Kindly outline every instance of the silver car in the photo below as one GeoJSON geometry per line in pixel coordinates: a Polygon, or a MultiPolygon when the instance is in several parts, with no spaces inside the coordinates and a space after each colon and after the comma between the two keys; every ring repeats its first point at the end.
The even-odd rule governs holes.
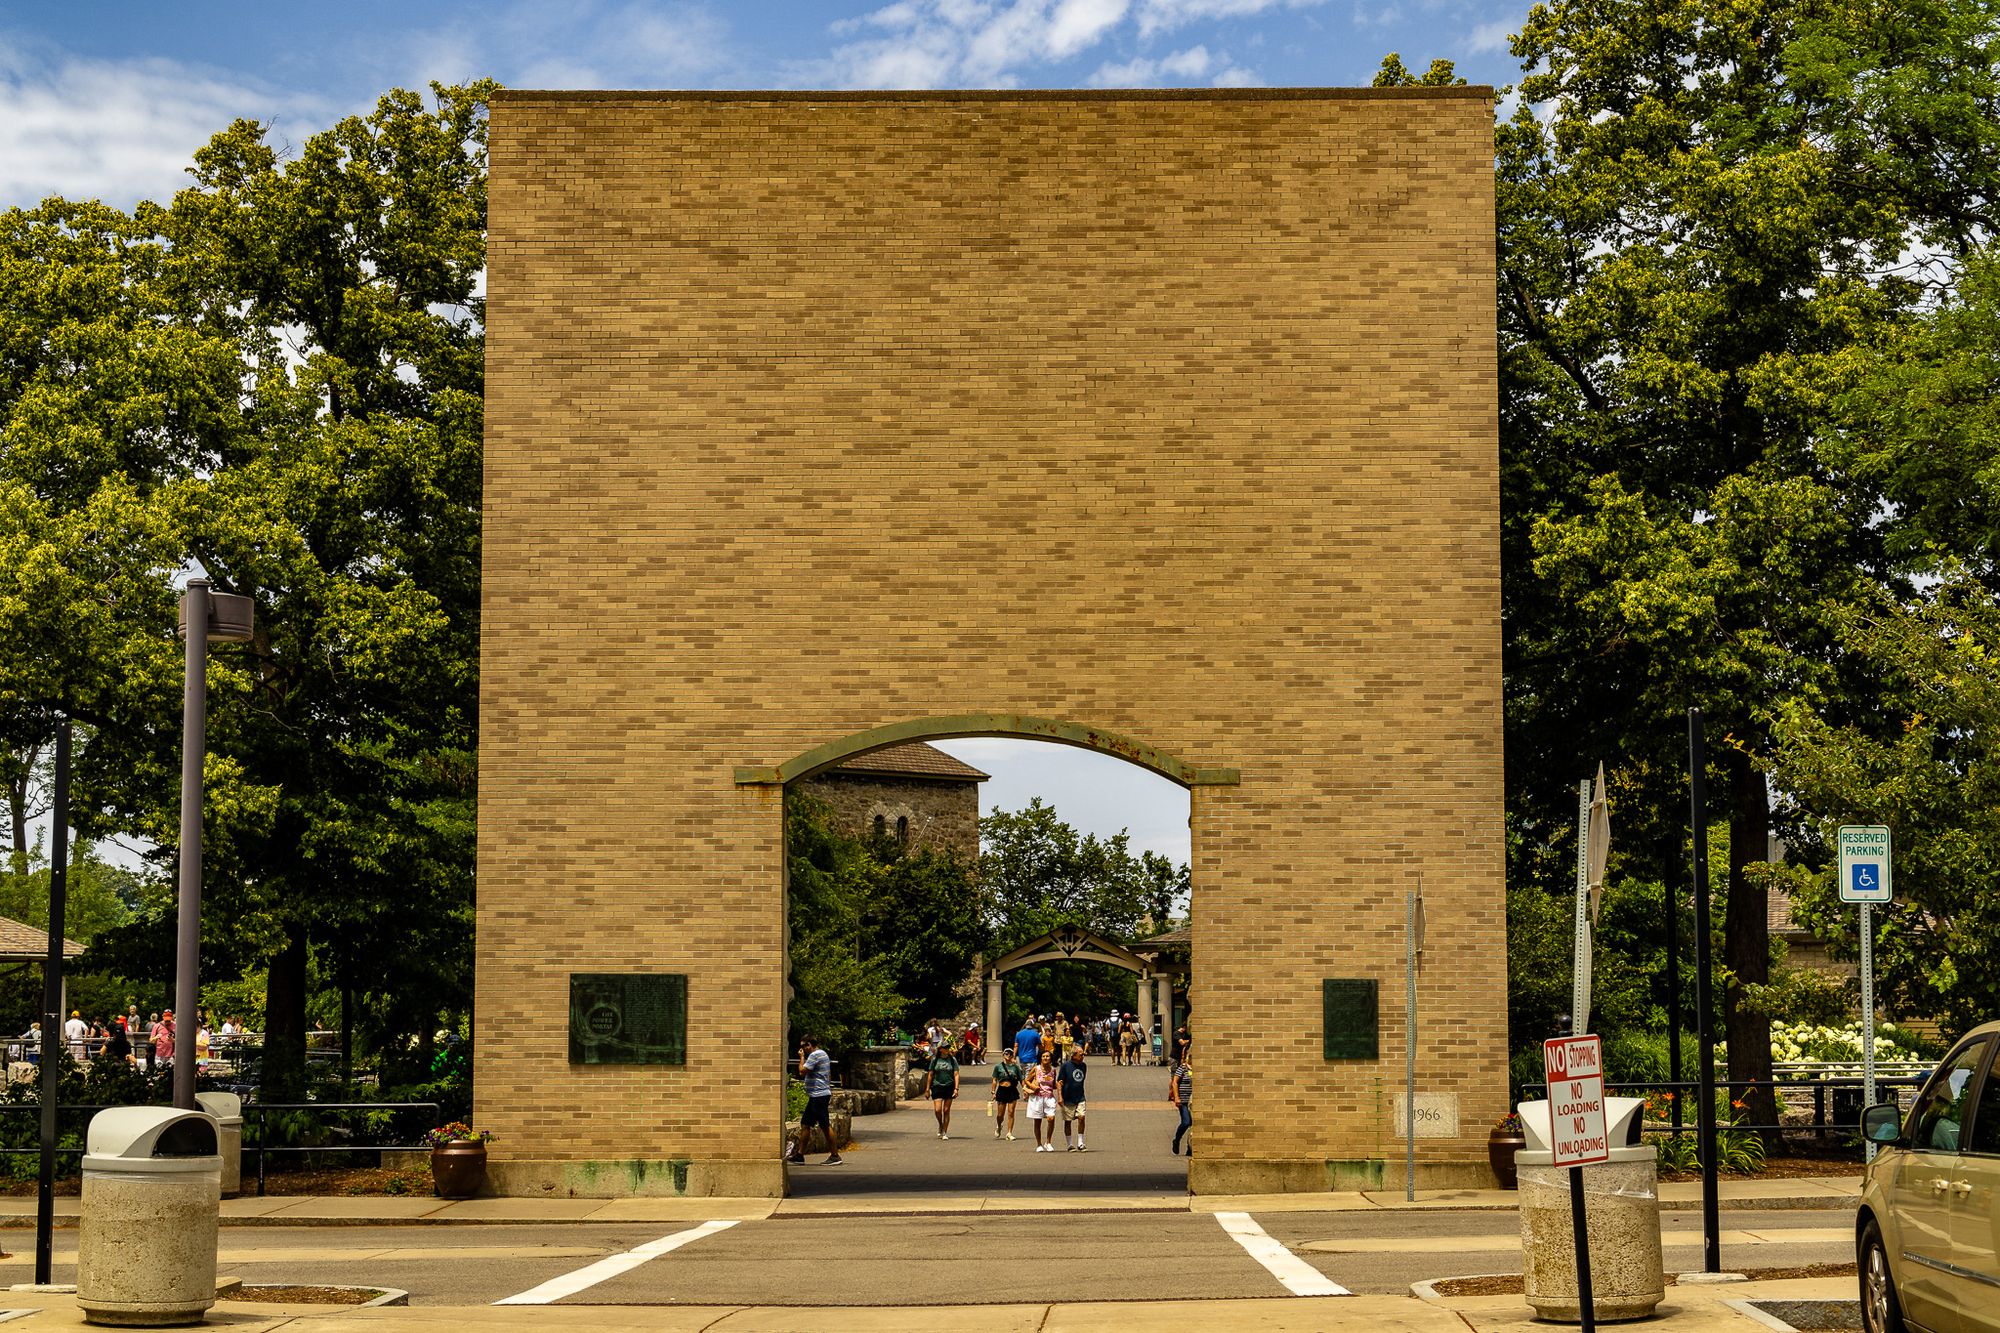
{"type": "Polygon", "coordinates": [[[2000,1333],[2000,1068],[1994,1061],[2000,1046],[2000,1022],[1977,1028],[1954,1046],[1924,1086],[1905,1119],[1894,1102],[1870,1107],[1863,1113],[1863,1134],[1881,1150],[1866,1170],[1857,1224],[1857,1249],[1863,1322],[1869,1333],[2000,1333]]]}

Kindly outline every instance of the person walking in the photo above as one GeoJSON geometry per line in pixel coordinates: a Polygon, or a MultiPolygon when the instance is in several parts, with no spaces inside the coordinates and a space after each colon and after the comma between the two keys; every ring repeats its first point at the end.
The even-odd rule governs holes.
{"type": "Polygon", "coordinates": [[[1043,1044],[1042,1032],[1034,1024],[1034,1016],[1030,1015],[1015,1037],[1014,1048],[1018,1062],[1025,1067],[1032,1067],[1038,1063],[1040,1050],[1043,1044]]]}
{"type": "Polygon", "coordinates": [[[1027,1113],[1036,1143],[1035,1152],[1053,1152],[1056,1086],[1056,1069],[1051,1048],[1045,1046],[1041,1049],[1037,1063],[1026,1070],[1024,1086],[1027,1097],[1027,1113]]]}
{"type": "Polygon", "coordinates": [[[1124,1065],[1135,1067],[1138,1063],[1139,1029],[1134,1015],[1126,1014],[1123,1019],[1119,1037],[1124,1065]]]}
{"type": "Polygon", "coordinates": [[[1021,1086],[1025,1072],[1011,1050],[1003,1050],[991,1074],[996,1138],[1013,1142],[1016,1109],[1021,1093],[1021,1086]]]}
{"type": "Polygon", "coordinates": [[[82,1019],[80,1012],[73,1010],[63,1029],[65,1041],[73,1058],[80,1062],[85,1058],[89,1027],[82,1019]]]}
{"type": "MultiPolygon", "coordinates": [[[[1187,1048],[1184,1044],[1170,1076],[1168,1101],[1179,1111],[1179,1124],[1170,1143],[1170,1151],[1178,1155],[1184,1138],[1192,1127],[1192,1099],[1193,1075],[1187,1048]]],[[[1188,1155],[1192,1157],[1192,1148],[1190,1140],[1188,1155]]]]}
{"type": "Polygon", "coordinates": [[[932,1056],[929,1064],[931,1097],[940,1140],[948,1140],[952,1106],[959,1090],[960,1073],[958,1060],[953,1055],[953,1049],[948,1040],[932,1056]]]}
{"type": "Polygon", "coordinates": [[[831,1097],[830,1058],[812,1036],[805,1036],[800,1041],[798,1070],[808,1100],[802,1116],[798,1139],[787,1159],[791,1164],[804,1164],[812,1130],[817,1125],[824,1133],[830,1153],[825,1164],[834,1165],[843,1163],[831,1130],[830,1111],[831,1097]]]}
{"type": "Polygon", "coordinates": [[[1085,1103],[1086,1053],[1082,1045],[1075,1045],[1058,1071],[1059,1105],[1066,1151],[1085,1152],[1085,1103]],[[1075,1141],[1071,1143],[1072,1124],[1075,1130],[1075,1141]]]}

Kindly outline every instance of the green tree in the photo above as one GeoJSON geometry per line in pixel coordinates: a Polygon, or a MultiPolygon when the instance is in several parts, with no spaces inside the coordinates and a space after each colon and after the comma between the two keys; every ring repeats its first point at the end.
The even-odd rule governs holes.
{"type": "Polygon", "coordinates": [[[1802,922],[1850,958],[1858,953],[1858,912],[1839,901],[1832,847],[1835,829],[1845,823],[1885,824],[1893,831],[1896,904],[1877,911],[1876,970],[1885,1004],[1900,1014],[1936,1018],[1954,1034],[2000,1013],[2000,897],[1991,888],[2000,878],[2000,608],[1987,584],[1961,572],[1908,606],[1887,603],[1854,611],[1847,630],[1880,682],[1879,714],[1857,722],[1837,723],[1801,702],[1779,710],[1777,772],[1791,807],[1795,855],[1782,870],[1802,922]]]}
{"type": "Polygon", "coordinates": [[[1836,0],[1744,7],[1707,0],[1665,9],[1636,0],[1560,0],[1535,7],[1513,45],[1529,74],[1498,137],[1502,364],[1503,540],[1510,805],[1520,869],[1552,882],[1575,781],[1599,754],[1612,756],[1644,816],[1628,825],[1666,868],[1684,707],[1706,708],[1729,828],[1725,1015],[1732,1079],[1769,1078],[1768,1024],[1739,998],[1769,977],[1764,878],[1770,815],[1771,710],[1793,700],[1838,719],[1867,689],[1839,642],[1840,613],[1899,576],[1880,529],[1880,492],[1838,469],[1824,407],[1846,378],[1854,350],[1894,337],[1926,295],[1909,255],[1961,256],[1991,227],[1996,167],[1994,17],[1990,3],[1862,5],[1836,0]]]}
{"type": "Polygon", "coordinates": [[[873,950],[863,923],[883,872],[863,842],[839,832],[829,806],[806,790],[788,789],[785,799],[788,856],[790,1023],[793,1037],[809,1034],[833,1050],[847,1049],[874,1041],[885,1024],[901,1014],[905,1005],[890,962],[873,950]]]}
{"type": "MultiPolygon", "coordinates": [[[[236,424],[206,464],[164,487],[156,504],[184,552],[224,589],[256,599],[255,640],[219,653],[211,684],[212,822],[227,830],[210,857],[206,945],[241,967],[269,965],[265,1081],[280,1091],[300,1080],[313,957],[334,990],[386,999],[385,1035],[415,1035],[423,1063],[438,1019],[469,1004],[478,577],[485,173],[484,86],[437,89],[434,109],[406,90],[385,95],[371,115],[348,117],[282,159],[259,124],[239,121],[197,153],[192,185],[165,207],[139,210],[168,246],[159,279],[186,323],[230,340],[245,392],[236,424]]],[[[173,809],[161,802],[143,827],[171,843],[173,809]]]]}

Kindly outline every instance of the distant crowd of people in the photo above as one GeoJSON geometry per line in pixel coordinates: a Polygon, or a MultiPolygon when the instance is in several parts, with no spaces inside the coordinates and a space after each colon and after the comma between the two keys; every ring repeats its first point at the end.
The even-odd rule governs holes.
{"type": "MultiPolygon", "coordinates": [[[[1077,1015],[1031,1015],[1011,1040],[1005,1040],[990,1076],[989,1110],[996,1140],[1016,1141],[1017,1110],[1024,1104],[1037,1153],[1055,1151],[1055,1129],[1060,1123],[1065,1152],[1086,1152],[1088,1058],[1092,1051],[1111,1054],[1116,1064],[1139,1065],[1144,1035],[1130,1013],[1089,1024],[1077,1015]]],[[[963,1089],[964,1067],[985,1064],[986,1045],[977,1023],[969,1023],[961,1035],[934,1020],[913,1043],[913,1067],[924,1071],[939,1141],[949,1141],[953,1111],[963,1089]]],[[[827,1165],[843,1163],[831,1134],[831,1061],[813,1038],[806,1037],[798,1050],[798,1071],[808,1100],[797,1141],[788,1148],[785,1160],[801,1165],[814,1127],[825,1132],[831,1149],[827,1165]]],[[[1188,1030],[1180,1028],[1173,1039],[1166,1100],[1179,1111],[1179,1124],[1170,1141],[1170,1152],[1180,1155],[1192,1127],[1194,1076],[1188,1030]]],[[[1152,1033],[1155,1052],[1160,1034],[1152,1033]]]]}
{"type": "MultiPolygon", "coordinates": [[[[85,1019],[80,1011],[73,1011],[64,1023],[59,1040],[79,1063],[94,1060],[111,1060],[144,1067],[148,1072],[173,1065],[178,1031],[172,1009],[142,1015],[135,1004],[123,1014],[114,1015],[109,1019],[85,1019]]],[[[202,1010],[195,1035],[195,1057],[198,1065],[206,1065],[212,1055],[241,1044],[248,1034],[240,1018],[227,1016],[217,1027],[212,1014],[202,1010]]],[[[43,1045],[42,1025],[38,1019],[16,1039],[21,1059],[38,1063],[43,1045]]]]}

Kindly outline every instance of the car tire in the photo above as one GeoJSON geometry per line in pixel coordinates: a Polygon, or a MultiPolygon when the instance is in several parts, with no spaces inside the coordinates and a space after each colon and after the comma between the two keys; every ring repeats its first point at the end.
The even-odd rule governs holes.
{"type": "Polygon", "coordinates": [[[1858,1267],[1862,1324],[1867,1333],[1907,1333],[1888,1258],[1878,1223],[1871,1218],[1863,1228],[1858,1248],[1858,1267]]]}

